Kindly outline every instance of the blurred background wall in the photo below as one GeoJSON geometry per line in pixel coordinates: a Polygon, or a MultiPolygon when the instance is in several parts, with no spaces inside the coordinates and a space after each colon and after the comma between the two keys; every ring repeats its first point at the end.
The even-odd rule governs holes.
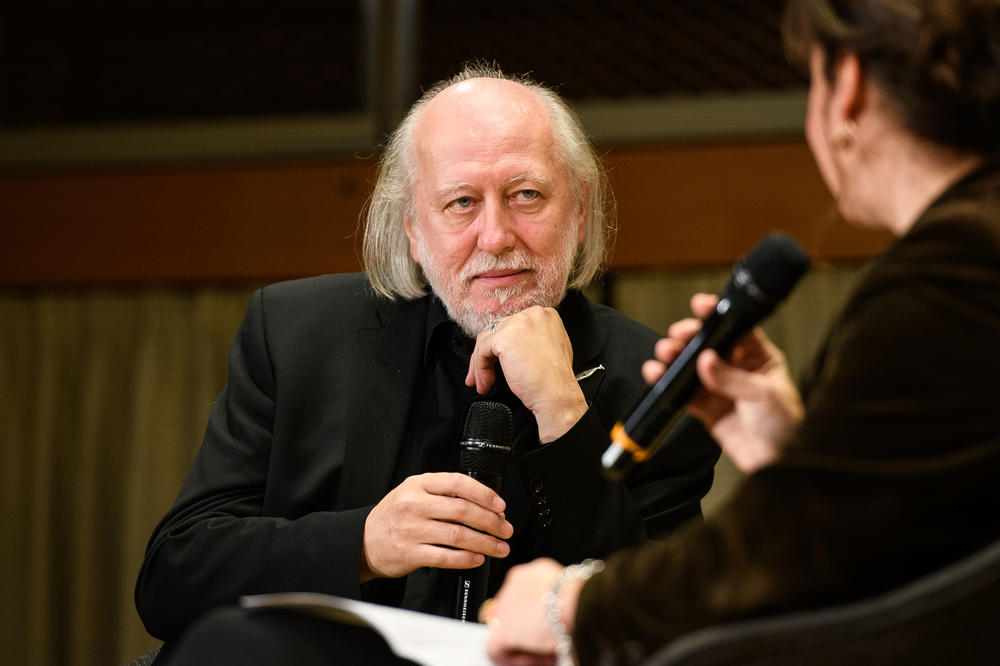
{"type": "MultiPolygon", "coordinates": [[[[660,330],[685,313],[690,293],[721,288],[732,261],[773,228],[793,233],[811,252],[818,266],[767,327],[797,369],[807,360],[822,329],[862,265],[887,239],[834,224],[830,201],[803,142],[804,79],[785,64],[778,31],[782,0],[573,1],[387,0],[172,0],[15,0],[0,9],[0,529],[0,587],[8,597],[0,607],[0,661],[44,665],[122,663],[156,645],[136,616],[130,596],[147,537],[172,502],[196,450],[212,403],[225,381],[228,348],[252,288],[280,279],[359,269],[358,217],[370,189],[380,142],[423,87],[456,71],[467,58],[484,58],[552,85],[570,100],[605,158],[617,198],[620,229],[614,260],[591,295],[660,330]]],[[[710,514],[740,477],[724,459],[705,508],[710,514]]]]}

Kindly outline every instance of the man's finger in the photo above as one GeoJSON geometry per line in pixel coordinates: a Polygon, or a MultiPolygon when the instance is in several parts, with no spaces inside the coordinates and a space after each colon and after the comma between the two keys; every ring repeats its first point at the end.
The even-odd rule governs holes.
{"type": "Polygon", "coordinates": [[[496,333],[488,329],[478,335],[475,346],[471,355],[468,371],[465,380],[467,386],[475,386],[479,394],[484,394],[490,389],[495,381],[497,356],[494,352],[492,342],[496,333]]]}
{"type": "Polygon", "coordinates": [[[493,490],[470,476],[456,472],[439,472],[437,473],[426,473],[419,476],[420,487],[426,492],[435,495],[455,497],[459,497],[474,503],[490,511],[497,513],[506,511],[506,505],[503,499],[493,490]]]}
{"type": "Polygon", "coordinates": [[[421,541],[427,544],[445,546],[449,548],[480,554],[491,557],[503,558],[510,554],[510,546],[504,541],[461,524],[438,521],[429,521],[425,527],[426,531],[421,541]]]}
{"type": "Polygon", "coordinates": [[[416,568],[423,567],[428,567],[446,569],[470,569],[479,566],[485,562],[485,558],[483,554],[449,548],[433,544],[422,544],[414,548],[414,559],[416,563],[416,568]]]}
{"type": "Polygon", "coordinates": [[[513,533],[513,527],[508,521],[496,513],[485,509],[473,503],[461,498],[433,497],[427,508],[427,517],[433,520],[464,525],[483,533],[502,539],[508,539],[513,533]]]}

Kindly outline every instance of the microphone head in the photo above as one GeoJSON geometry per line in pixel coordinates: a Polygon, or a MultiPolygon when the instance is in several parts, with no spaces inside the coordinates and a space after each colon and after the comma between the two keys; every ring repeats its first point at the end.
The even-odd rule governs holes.
{"type": "Polygon", "coordinates": [[[763,310],[758,314],[762,318],[768,314],[789,294],[808,269],[810,264],[808,256],[799,243],[786,234],[779,232],[772,232],[755,246],[749,253],[735,264],[732,278],[727,286],[725,295],[731,299],[752,303],[763,310]]]}
{"type": "Polygon", "coordinates": [[[505,405],[499,402],[479,401],[471,404],[467,413],[460,444],[460,466],[462,471],[476,475],[503,475],[512,446],[513,422],[511,410],[505,405]]]}

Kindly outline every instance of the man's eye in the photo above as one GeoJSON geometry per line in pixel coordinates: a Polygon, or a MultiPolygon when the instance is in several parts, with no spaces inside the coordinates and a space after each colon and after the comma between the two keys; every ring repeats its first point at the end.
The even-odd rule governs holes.
{"type": "Polygon", "coordinates": [[[452,202],[452,205],[458,208],[463,209],[467,208],[471,206],[473,202],[471,197],[459,197],[452,202]]]}
{"type": "Polygon", "coordinates": [[[540,196],[540,193],[536,190],[528,189],[518,191],[518,195],[522,200],[529,201],[534,200],[540,196]]]}

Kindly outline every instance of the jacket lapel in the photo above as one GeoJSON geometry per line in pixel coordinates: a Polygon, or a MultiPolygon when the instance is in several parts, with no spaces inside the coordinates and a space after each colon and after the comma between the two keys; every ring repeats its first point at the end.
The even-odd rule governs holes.
{"type": "Polygon", "coordinates": [[[376,504],[390,489],[396,464],[403,441],[417,374],[421,360],[428,298],[413,301],[379,302],[371,326],[355,328],[349,349],[357,351],[348,361],[350,369],[350,395],[347,402],[352,413],[345,415],[347,424],[345,457],[337,508],[349,508],[376,504]]]}
{"type": "Polygon", "coordinates": [[[585,297],[579,291],[569,291],[559,308],[559,312],[573,347],[573,369],[580,387],[588,403],[592,403],[606,375],[606,370],[602,362],[601,353],[602,343],[594,314],[585,297]]]}

